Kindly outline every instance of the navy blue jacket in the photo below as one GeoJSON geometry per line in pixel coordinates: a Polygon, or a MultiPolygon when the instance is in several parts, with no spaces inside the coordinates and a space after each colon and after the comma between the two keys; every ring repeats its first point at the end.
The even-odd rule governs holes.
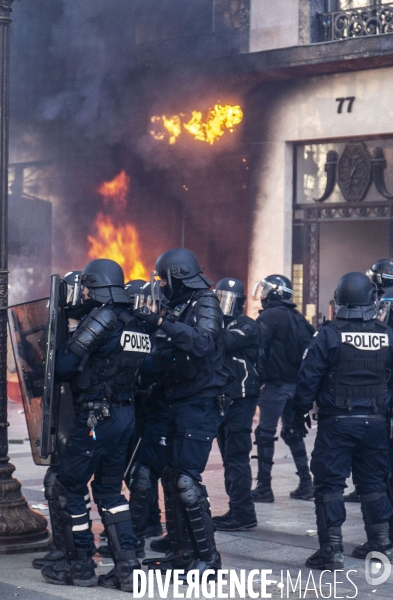
{"type": "MultiPolygon", "coordinates": [[[[57,353],[55,368],[55,374],[57,382],[62,382],[69,381],[75,398],[78,394],[78,370],[81,363],[81,357],[70,350],[67,351],[67,342],[60,347],[57,353]]],[[[121,336],[125,326],[124,322],[118,319],[115,328],[94,353],[94,358],[105,359],[115,352],[119,350],[121,336]]],[[[134,318],[128,326],[135,332],[144,333],[144,327],[138,319],[134,318]]],[[[146,353],[134,352],[135,356],[135,377],[139,368],[143,363],[146,353]]],[[[86,393],[84,399],[85,402],[93,401],[102,399],[102,392],[96,392],[94,393],[86,393]]],[[[116,315],[129,310],[126,306],[118,305],[110,307],[116,315]]],[[[131,389],[123,392],[118,400],[125,401],[129,399],[131,394],[131,389]]],[[[78,328],[83,322],[82,320],[78,328]]]]}
{"type": "Polygon", "coordinates": [[[156,334],[152,353],[154,370],[161,375],[164,383],[166,396],[170,401],[189,397],[212,397],[222,392],[228,380],[229,371],[224,364],[222,349],[221,334],[222,314],[218,300],[213,293],[207,290],[197,291],[188,302],[178,321],[171,312],[160,326],[156,334]],[[198,310],[198,304],[203,302],[203,293],[214,299],[215,305],[212,309],[214,328],[210,330],[208,320],[200,317],[198,310]],[[217,326],[216,319],[221,320],[217,326]]]}
{"type": "MultiPolygon", "coordinates": [[[[339,333],[332,325],[324,324],[314,335],[314,337],[305,353],[299,373],[294,401],[295,410],[304,414],[312,409],[313,404],[315,400],[319,408],[318,415],[331,415],[348,414],[348,408],[340,408],[335,405],[335,398],[329,388],[327,373],[338,364],[341,342],[339,333]]],[[[364,403],[363,407],[358,406],[353,409],[353,414],[371,414],[374,410],[370,407],[371,398],[361,398],[364,403]]],[[[388,368],[393,369],[393,330],[388,326],[387,331],[389,342],[388,368]]],[[[389,378],[387,398],[382,412],[387,412],[393,385],[393,378],[389,378]]]]}
{"type": "Polygon", "coordinates": [[[225,328],[222,334],[223,345],[225,353],[225,363],[230,370],[234,378],[225,391],[229,395],[231,399],[243,398],[247,396],[258,396],[261,384],[256,368],[260,344],[262,343],[262,332],[261,328],[256,321],[244,315],[234,318],[224,317],[225,328]]]}

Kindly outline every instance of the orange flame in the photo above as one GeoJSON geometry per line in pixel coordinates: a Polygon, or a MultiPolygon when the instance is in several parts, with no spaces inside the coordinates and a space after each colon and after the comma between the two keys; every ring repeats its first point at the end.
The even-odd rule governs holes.
{"type": "Polygon", "coordinates": [[[149,280],[149,275],[141,259],[141,253],[137,230],[132,224],[127,223],[124,225],[115,225],[111,217],[99,211],[94,223],[94,235],[89,235],[88,240],[90,244],[88,255],[89,259],[106,258],[116,261],[122,266],[125,276],[126,281],[134,279],[140,279],[149,280]]]}
{"type": "Polygon", "coordinates": [[[127,197],[129,190],[130,178],[123,169],[112,181],[102,183],[102,184],[97,190],[99,194],[103,196],[104,204],[114,203],[119,208],[124,208],[127,203],[127,197]]]}
{"type": "Polygon", "coordinates": [[[129,191],[130,177],[122,170],[112,181],[103,183],[97,190],[103,198],[103,202],[113,214],[104,214],[101,210],[97,215],[94,222],[92,235],[88,235],[89,248],[88,253],[89,259],[106,258],[113,260],[122,266],[126,281],[134,279],[149,279],[148,271],[141,260],[141,251],[137,231],[134,225],[126,222],[125,208],[129,191]]]}
{"type": "Polygon", "coordinates": [[[186,116],[182,113],[168,118],[164,115],[151,117],[151,121],[155,127],[149,132],[155,140],[161,141],[167,138],[169,133],[169,144],[174,144],[184,129],[193,136],[194,139],[208,143],[212,145],[214,142],[224,135],[226,128],[232,133],[236,125],[240,124],[243,118],[243,111],[239,105],[234,106],[217,104],[209,112],[206,120],[204,122],[202,113],[198,111],[193,111],[191,117],[187,122],[183,122],[180,118],[186,116]]]}

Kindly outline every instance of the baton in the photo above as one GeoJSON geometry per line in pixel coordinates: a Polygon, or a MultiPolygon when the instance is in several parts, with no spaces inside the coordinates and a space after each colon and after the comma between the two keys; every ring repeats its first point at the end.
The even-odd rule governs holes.
{"type": "Polygon", "coordinates": [[[137,452],[139,447],[142,440],[142,436],[141,438],[140,436],[134,450],[127,466],[124,473],[124,479],[125,481],[130,471],[137,452]]]}

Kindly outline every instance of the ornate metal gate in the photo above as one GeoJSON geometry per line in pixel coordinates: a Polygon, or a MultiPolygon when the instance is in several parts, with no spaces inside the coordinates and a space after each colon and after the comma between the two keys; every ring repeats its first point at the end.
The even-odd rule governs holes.
{"type": "MultiPolygon", "coordinates": [[[[371,143],[374,149],[371,155],[367,145],[362,142],[354,142],[346,144],[299,145],[295,149],[295,164],[293,238],[293,272],[295,299],[308,317],[318,324],[319,318],[320,229],[320,224],[324,222],[377,220],[389,222],[389,256],[393,256],[393,195],[389,193],[385,181],[385,170],[387,166],[384,149],[371,143]],[[313,197],[315,191],[321,191],[321,183],[324,187],[323,192],[319,197],[313,197]],[[335,145],[341,152],[326,149],[335,145]],[[321,173],[324,158],[325,175],[321,173]],[[303,149],[303,155],[299,162],[299,152],[303,149]],[[304,180],[299,182],[301,175],[304,180]]],[[[388,144],[388,153],[393,155],[393,141],[388,144]]],[[[390,166],[392,173],[389,177],[393,182],[393,162],[390,166]]]]}

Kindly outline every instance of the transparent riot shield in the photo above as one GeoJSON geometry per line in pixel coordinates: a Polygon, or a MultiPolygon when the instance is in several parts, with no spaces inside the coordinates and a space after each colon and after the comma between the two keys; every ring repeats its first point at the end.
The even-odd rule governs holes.
{"type": "Polygon", "coordinates": [[[42,400],[42,420],[40,446],[40,456],[45,459],[56,450],[58,422],[60,408],[61,386],[55,383],[55,367],[56,351],[67,339],[67,327],[64,309],[65,304],[64,291],[59,275],[51,275],[51,292],[49,302],[49,309],[47,333],[43,395],[42,400]]]}
{"type": "Polygon", "coordinates": [[[18,377],[34,462],[39,465],[50,465],[50,459],[40,457],[42,406],[45,372],[45,361],[48,326],[48,315],[49,299],[46,298],[14,306],[8,308],[8,315],[12,346],[14,354],[18,377]]]}

